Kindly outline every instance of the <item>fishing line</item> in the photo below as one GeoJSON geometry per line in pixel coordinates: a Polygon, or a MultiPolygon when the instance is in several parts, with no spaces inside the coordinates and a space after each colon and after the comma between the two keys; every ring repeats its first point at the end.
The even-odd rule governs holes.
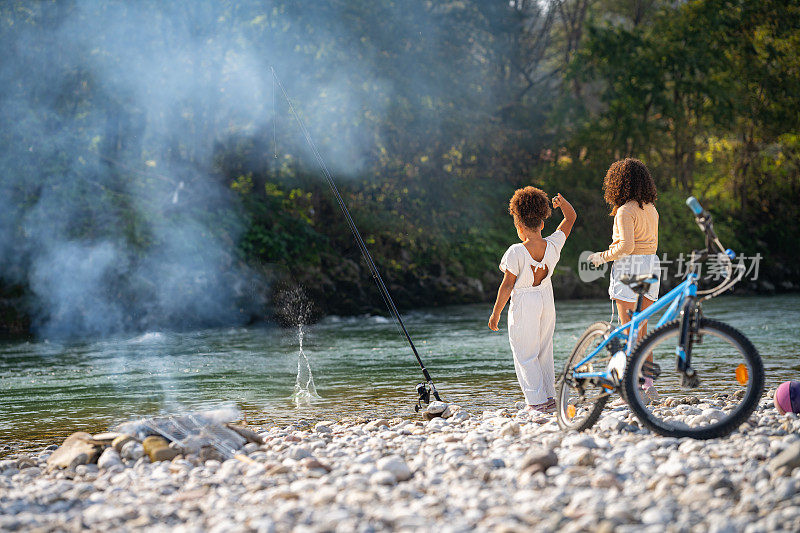
{"type": "Polygon", "coordinates": [[[274,67],[270,67],[274,83],[279,87],[293,117],[296,121],[324,176],[334,195],[361,252],[385,302],[400,328],[412,351],[422,371],[424,377],[430,388],[429,392],[425,390],[423,383],[416,387],[421,400],[428,401],[431,393],[437,400],[441,400],[432,379],[422,360],[395,304],[351,215],[322,156],[304,123],[296,111],[283,85],[277,75],[274,67]]]}
{"type": "Polygon", "coordinates": [[[276,132],[277,121],[276,104],[276,91],[275,78],[273,75],[272,86],[272,97],[273,127],[273,145],[274,159],[278,159],[277,141],[276,132]]]}

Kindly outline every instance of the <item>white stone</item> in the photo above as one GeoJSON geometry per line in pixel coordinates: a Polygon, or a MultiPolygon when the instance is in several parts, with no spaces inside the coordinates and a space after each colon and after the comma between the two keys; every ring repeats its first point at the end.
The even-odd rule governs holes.
{"type": "Polygon", "coordinates": [[[641,515],[641,519],[644,524],[653,524],[666,526],[672,519],[672,515],[670,512],[657,508],[652,507],[645,510],[641,515]]]}
{"type": "Polygon", "coordinates": [[[441,417],[447,419],[448,419],[456,415],[462,414],[460,406],[455,404],[448,404],[446,409],[442,412],[441,417]]]}
{"type": "Polygon", "coordinates": [[[376,464],[379,471],[387,471],[393,474],[398,481],[404,481],[410,479],[412,475],[412,472],[404,459],[398,455],[391,455],[379,459],[376,464]]]}
{"type": "Polygon", "coordinates": [[[617,432],[621,430],[625,425],[623,421],[616,417],[611,415],[608,415],[601,418],[599,422],[599,428],[604,431],[617,432]]]}
{"type": "Polygon", "coordinates": [[[384,426],[389,427],[389,422],[385,419],[379,419],[369,422],[363,426],[364,430],[369,431],[373,431],[378,429],[379,427],[384,426]]]}
{"type": "Polygon", "coordinates": [[[429,429],[434,428],[432,429],[437,429],[442,427],[448,424],[447,420],[440,417],[437,417],[427,422],[427,426],[429,429]]]}
{"type": "Polygon", "coordinates": [[[128,460],[136,461],[142,458],[144,454],[144,449],[141,443],[135,441],[131,441],[122,446],[121,453],[121,457],[128,460]]]}
{"type": "Polygon", "coordinates": [[[113,466],[122,464],[120,454],[113,448],[107,448],[99,457],[97,462],[97,466],[101,469],[105,470],[110,468],[113,466]]]}
{"type": "Polygon", "coordinates": [[[516,436],[520,434],[520,424],[514,421],[509,421],[502,426],[500,433],[503,436],[516,436]]]}
{"type": "Polygon", "coordinates": [[[581,434],[575,434],[567,436],[563,439],[561,445],[565,447],[579,447],[593,449],[598,447],[593,437],[589,435],[581,434]]]}
{"type": "Polygon", "coordinates": [[[313,454],[309,450],[304,447],[300,446],[294,446],[289,450],[288,457],[293,460],[298,461],[304,458],[309,457],[313,457],[313,454]]]}
{"type": "Polygon", "coordinates": [[[668,459],[657,468],[657,473],[670,477],[675,477],[687,474],[687,469],[681,456],[677,454],[672,454],[668,459]]]}
{"type": "Polygon", "coordinates": [[[329,423],[325,422],[319,422],[314,426],[314,430],[318,433],[331,433],[332,431],[331,427],[330,427],[329,423]]]}
{"type": "Polygon", "coordinates": [[[444,402],[438,401],[432,401],[427,407],[426,411],[430,414],[434,414],[434,415],[443,413],[446,409],[448,405],[444,402]]]}
{"type": "MultiPolygon", "coordinates": [[[[83,465],[72,471],[39,471],[41,454],[31,454],[37,465],[30,465],[25,456],[0,462],[0,491],[3,495],[4,513],[0,515],[0,530],[68,530],[77,523],[95,529],[143,530],[155,528],[163,516],[176,532],[360,530],[367,526],[393,530],[491,531],[508,530],[621,531],[757,531],[790,530],[800,519],[800,507],[794,504],[800,496],[800,468],[793,468],[798,456],[790,453],[767,469],[768,462],[800,442],[788,418],[777,417],[772,407],[757,412],[741,430],[724,439],[705,441],[664,438],[644,431],[634,434],[612,428],[637,420],[626,411],[605,413],[594,430],[580,434],[562,432],[550,416],[544,431],[535,423],[522,423],[517,409],[491,409],[486,420],[461,411],[449,418],[426,423],[410,420],[374,421],[370,432],[363,424],[322,422],[334,431],[272,428],[262,432],[268,443],[249,455],[258,465],[235,461],[199,463],[191,453],[186,459],[153,464],[145,457],[127,465],[114,463],[113,454],[104,454],[97,465],[83,465]],[[514,423],[521,429],[519,435],[500,438],[502,432],[514,433],[514,423]],[[309,468],[316,460],[331,468],[309,468]],[[300,442],[284,441],[290,435],[300,442]]],[[[680,415],[713,416],[723,402],[704,398],[701,407],[681,405],[669,408],[680,415]]]]}
{"type": "Polygon", "coordinates": [[[379,470],[370,476],[370,481],[372,484],[383,485],[394,485],[397,483],[397,479],[395,477],[391,472],[383,470],[379,470]]]}

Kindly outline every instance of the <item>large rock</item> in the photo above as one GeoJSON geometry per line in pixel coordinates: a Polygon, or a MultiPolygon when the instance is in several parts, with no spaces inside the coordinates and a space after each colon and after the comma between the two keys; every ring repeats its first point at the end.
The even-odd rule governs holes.
{"type": "Polygon", "coordinates": [[[67,468],[74,467],[80,464],[94,463],[99,456],[102,447],[95,442],[90,434],[85,432],[76,432],[69,436],[59,448],[55,450],[51,456],[47,459],[47,464],[49,468],[67,468]]]}

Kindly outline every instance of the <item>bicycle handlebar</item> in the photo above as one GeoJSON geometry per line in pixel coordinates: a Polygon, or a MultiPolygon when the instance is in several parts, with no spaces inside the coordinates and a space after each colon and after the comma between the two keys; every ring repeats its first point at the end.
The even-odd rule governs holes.
{"type": "MultiPolygon", "coordinates": [[[[705,299],[710,298],[727,290],[740,280],[744,273],[741,268],[737,268],[738,272],[738,276],[734,278],[734,266],[732,262],[736,255],[733,250],[724,248],[717,236],[714,230],[711,215],[706,211],[695,197],[691,196],[686,200],[686,204],[691,210],[695,214],[696,220],[706,237],[706,248],[701,255],[703,259],[709,254],[713,252],[712,247],[717,247],[722,256],[724,256],[728,263],[730,268],[726,272],[725,280],[714,288],[702,291],[698,291],[698,295],[703,295],[705,299]]],[[[691,262],[695,263],[694,253],[691,262]]]]}
{"type": "Polygon", "coordinates": [[[686,204],[695,215],[696,221],[705,235],[706,237],[707,251],[711,252],[711,245],[715,244],[719,247],[719,251],[725,253],[725,250],[718,241],[716,234],[714,230],[711,215],[706,211],[703,208],[699,202],[695,197],[691,196],[686,200],[686,204]]]}
{"type": "Polygon", "coordinates": [[[698,200],[695,197],[691,196],[686,200],[686,205],[691,209],[696,216],[701,216],[704,212],[704,211],[698,200]]]}

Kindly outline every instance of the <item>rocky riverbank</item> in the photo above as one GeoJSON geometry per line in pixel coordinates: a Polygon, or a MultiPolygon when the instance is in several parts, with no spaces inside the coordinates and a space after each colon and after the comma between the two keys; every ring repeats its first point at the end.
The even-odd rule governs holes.
{"type": "Polygon", "coordinates": [[[389,530],[487,531],[797,531],[800,527],[800,420],[794,415],[779,416],[768,395],[748,423],[728,438],[710,441],[662,438],[640,429],[625,405],[607,410],[595,428],[583,434],[561,432],[552,416],[531,416],[528,411],[509,408],[472,415],[451,405],[445,415],[428,421],[347,419],[318,423],[312,428],[286,427],[252,428],[263,443],[245,443],[238,458],[223,460],[171,453],[153,457],[167,459],[152,463],[147,454],[162,448],[164,442],[143,446],[130,438],[103,445],[113,435],[97,435],[86,456],[61,469],[55,445],[36,454],[0,460],[0,530],[39,531],[73,530],[282,531],[366,531],[389,530]],[[103,450],[96,463],[80,464],[93,459],[88,454],[103,450]]]}

